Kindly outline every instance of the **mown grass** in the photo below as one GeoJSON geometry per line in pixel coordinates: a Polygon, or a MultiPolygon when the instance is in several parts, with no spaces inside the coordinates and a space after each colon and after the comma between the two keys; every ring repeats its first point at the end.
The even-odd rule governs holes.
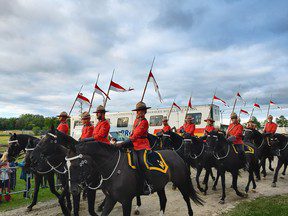
{"type": "Polygon", "coordinates": [[[287,216],[288,214],[288,195],[276,195],[278,196],[256,198],[255,200],[242,202],[230,211],[224,214],[221,215],[224,216],[275,216],[287,216]]]}
{"type": "MultiPolygon", "coordinates": [[[[23,197],[23,193],[16,194],[12,194],[11,197],[12,198],[10,202],[2,201],[4,202],[0,203],[0,212],[1,212],[14,209],[23,206],[27,206],[31,204],[33,195],[33,190],[30,190],[30,197],[32,198],[27,198],[29,199],[23,197]]],[[[56,199],[55,195],[54,195],[50,192],[49,188],[40,188],[38,198],[38,202],[51,200],[52,199],[56,199]]],[[[18,169],[17,170],[17,180],[16,187],[14,191],[20,191],[25,189],[26,187],[26,183],[24,180],[20,179],[21,169],[22,168],[18,169]]],[[[34,188],[34,179],[32,179],[31,183],[31,187],[34,188]]]]}

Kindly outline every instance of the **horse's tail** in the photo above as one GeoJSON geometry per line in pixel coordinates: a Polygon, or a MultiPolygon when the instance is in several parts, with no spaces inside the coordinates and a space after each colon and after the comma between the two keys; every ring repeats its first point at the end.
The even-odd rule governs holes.
{"type": "Polygon", "coordinates": [[[187,181],[189,188],[189,196],[193,201],[196,205],[203,205],[204,203],[204,201],[198,194],[195,190],[193,186],[190,174],[188,174],[187,177],[187,181]]]}

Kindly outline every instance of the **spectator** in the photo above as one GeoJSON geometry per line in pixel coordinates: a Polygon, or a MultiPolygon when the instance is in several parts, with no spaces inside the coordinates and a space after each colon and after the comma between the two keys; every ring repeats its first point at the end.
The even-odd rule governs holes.
{"type": "Polygon", "coordinates": [[[26,187],[25,191],[26,190],[23,195],[24,198],[29,198],[29,191],[31,187],[31,182],[32,174],[26,172],[24,166],[25,168],[25,162],[23,161],[16,164],[18,165],[18,166],[22,168],[21,174],[20,175],[20,179],[24,180],[26,183],[26,187]]]}
{"type": "Polygon", "coordinates": [[[13,161],[9,163],[9,165],[11,169],[10,178],[9,177],[10,181],[10,190],[15,190],[16,184],[16,163],[13,161]]]}
{"type": "Polygon", "coordinates": [[[10,184],[9,179],[9,173],[11,173],[11,171],[7,157],[8,153],[6,152],[4,152],[0,160],[0,180],[1,184],[0,191],[0,203],[2,200],[2,195],[5,194],[4,197],[4,199],[8,202],[11,200],[9,184],[10,184]]]}

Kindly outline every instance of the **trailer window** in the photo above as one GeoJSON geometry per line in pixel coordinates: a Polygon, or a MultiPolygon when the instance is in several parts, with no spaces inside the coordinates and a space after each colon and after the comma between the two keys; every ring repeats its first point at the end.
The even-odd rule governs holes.
{"type": "Polygon", "coordinates": [[[191,116],[193,120],[191,121],[196,125],[202,124],[201,123],[202,113],[191,113],[187,114],[187,116],[191,116]]]}
{"type": "Polygon", "coordinates": [[[154,115],[156,116],[151,116],[150,119],[150,126],[162,126],[163,115],[154,115]]]}
{"type": "Polygon", "coordinates": [[[117,121],[117,127],[128,127],[129,118],[127,117],[120,117],[122,118],[118,118],[117,121]]]}

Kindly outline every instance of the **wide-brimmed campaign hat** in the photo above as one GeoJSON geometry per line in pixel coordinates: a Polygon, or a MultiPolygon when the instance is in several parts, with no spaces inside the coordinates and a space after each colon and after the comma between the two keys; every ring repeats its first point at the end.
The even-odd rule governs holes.
{"type": "Polygon", "coordinates": [[[105,113],[109,111],[106,111],[104,106],[100,105],[99,105],[96,110],[96,111],[92,113],[105,113]]]}
{"type": "Polygon", "coordinates": [[[270,115],[269,114],[268,119],[271,118],[273,119],[273,117],[274,116],[270,115]]]}
{"type": "Polygon", "coordinates": [[[81,118],[82,120],[89,119],[91,118],[91,114],[90,116],[89,112],[86,111],[81,114],[81,118]]]}
{"type": "Polygon", "coordinates": [[[145,103],[141,101],[136,104],[136,108],[131,111],[145,110],[149,109],[152,107],[147,107],[145,103]]]}
{"type": "Polygon", "coordinates": [[[168,117],[165,116],[165,118],[164,116],[162,122],[167,121],[168,121],[168,117]]]}
{"type": "Polygon", "coordinates": [[[68,113],[64,111],[60,113],[61,114],[56,117],[59,117],[69,118],[71,117],[67,114],[68,113]]]}
{"type": "Polygon", "coordinates": [[[207,122],[208,121],[214,122],[216,121],[211,118],[209,117],[203,121],[207,122]]]}

